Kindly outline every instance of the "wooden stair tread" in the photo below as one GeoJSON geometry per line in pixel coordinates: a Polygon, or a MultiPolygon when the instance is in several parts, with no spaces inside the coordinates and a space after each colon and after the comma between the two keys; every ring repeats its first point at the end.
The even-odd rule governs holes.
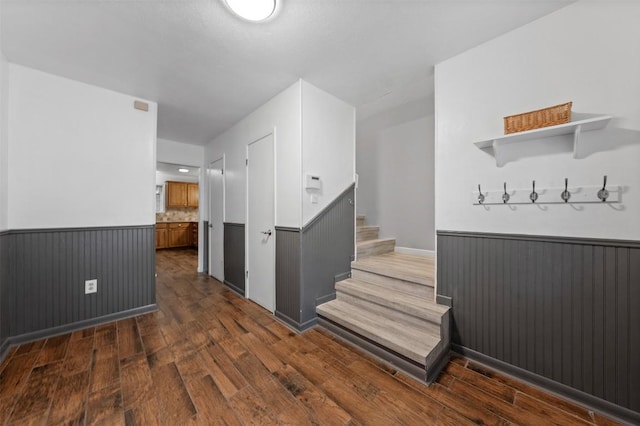
{"type": "Polygon", "coordinates": [[[428,332],[427,322],[425,320],[425,327],[418,327],[412,324],[390,321],[376,313],[372,313],[363,308],[336,299],[317,307],[318,314],[390,349],[422,365],[426,365],[426,358],[439,343],[441,339],[428,332]]]}
{"type": "Polygon", "coordinates": [[[427,320],[436,324],[440,324],[441,316],[449,310],[449,307],[437,304],[427,299],[400,291],[391,289],[368,282],[351,278],[336,283],[336,290],[373,302],[377,304],[397,310],[413,316],[427,320]]]}
{"type": "Polygon", "coordinates": [[[435,267],[435,263],[433,257],[426,257],[394,252],[361,258],[351,264],[352,268],[406,281],[433,287],[433,279],[435,267]]]}

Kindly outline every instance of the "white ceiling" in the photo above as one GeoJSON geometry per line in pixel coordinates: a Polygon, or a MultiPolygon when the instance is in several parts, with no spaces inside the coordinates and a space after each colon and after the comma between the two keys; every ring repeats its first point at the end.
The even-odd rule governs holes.
{"type": "Polygon", "coordinates": [[[573,0],[282,0],[279,16],[266,23],[249,23],[232,16],[221,0],[2,0],[2,49],[8,61],[158,102],[158,137],[192,144],[205,144],[282,90],[301,78],[357,107],[358,118],[363,119],[385,110],[415,101],[433,102],[433,65],[566,5],[573,0]]]}
{"type": "Polygon", "coordinates": [[[170,175],[175,177],[182,178],[186,177],[198,179],[200,170],[198,167],[187,166],[183,165],[168,163],[161,162],[157,162],[156,167],[156,171],[160,172],[166,175],[170,175]],[[188,169],[188,172],[182,173],[177,170],[181,168],[188,169]]]}

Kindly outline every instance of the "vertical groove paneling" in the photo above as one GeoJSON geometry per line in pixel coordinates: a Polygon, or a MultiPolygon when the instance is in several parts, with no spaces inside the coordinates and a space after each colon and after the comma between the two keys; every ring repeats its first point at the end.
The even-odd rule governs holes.
{"type": "Polygon", "coordinates": [[[150,305],[155,304],[154,226],[140,227],[9,231],[0,238],[2,249],[2,279],[0,283],[2,310],[2,337],[6,338],[44,330],[150,305]],[[98,293],[89,295],[84,295],[84,283],[86,279],[98,279],[98,293]],[[127,238],[113,238],[124,234],[127,238]]]}
{"type": "Polygon", "coordinates": [[[355,189],[353,185],[345,191],[302,230],[301,243],[301,255],[302,277],[300,322],[303,324],[316,318],[316,300],[330,295],[335,292],[335,276],[351,272],[351,257],[354,253],[354,237],[355,233],[354,224],[355,213],[354,211],[355,189]]]}
{"type": "Polygon", "coordinates": [[[299,329],[309,327],[316,318],[316,306],[318,299],[330,297],[335,291],[335,277],[351,271],[351,257],[354,253],[355,218],[354,207],[354,186],[351,186],[322,211],[304,229],[276,227],[276,313],[299,329]]]}
{"type": "Polygon", "coordinates": [[[637,242],[608,241],[448,232],[438,232],[438,294],[453,298],[453,343],[502,361],[633,411],[640,412],[640,279],[640,248],[637,242]]]}
{"type": "Polygon", "coordinates": [[[225,283],[233,288],[241,294],[245,295],[245,225],[234,223],[224,223],[223,249],[224,251],[224,273],[225,283]]]}
{"type": "Polygon", "coordinates": [[[594,249],[594,262],[593,266],[594,270],[593,283],[594,292],[593,301],[593,321],[594,327],[593,331],[594,341],[591,350],[593,354],[593,360],[594,366],[592,371],[593,379],[593,394],[604,399],[604,353],[605,349],[604,332],[604,295],[604,247],[595,246],[594,249]]]}
{"type": "Polygon", "coordinates": [[[292,320],[299,325],[300,321],[300,311],[301,299],[300,295],[301,285],[300,243],[301,233],[299,229],[280,228],[276,226],[276,312],[292,320]]]}
{"type": "Polygon", "coordinates": [[[614,377],[619,378],[619,386],[623,391],[618,392],[618,400],[621,405],[626,406],[629,404],[629,377],[623,373],[629,369],[629,339],[628,330],[630,329],[629,316],[629,275],[630,271],[629,264],[629,250],[621,249],[617,249],[616,273],[617,291],[615,303],[616,307],[616,323],[617,332],[615,345],[616,349],[616,357],[613,361],[613,365],[615,366],[614,377]]]}
{"type": "Polygon", "coordinates": [[[11,236],[7,232],[2,232],[0,235],[0,349],[2,347],[9,335],[9,327],[10,323],[8,302],[9,298],[8,286],[7,284],[10,280],[9,274],[10,254],[9,245],[11,236]]]}
{"type": "MultiPolygon", "coordinates": [[[[640,375],[640,361],[640,333],[637,329],[637,325],[640,324],[640,311],[638,303],[640,299],[640,249],[631,249],[629,252],[629,284],[628,297],[629,327],[627,340],[629,344],[628,359],[629,359],[628,370],[628,389],[629,401],[627,406],[635,411],[640,412],[640,380],[636,380],[640,375]]],[[[624,374],[623,370],[618,374],[624,374]]]]}

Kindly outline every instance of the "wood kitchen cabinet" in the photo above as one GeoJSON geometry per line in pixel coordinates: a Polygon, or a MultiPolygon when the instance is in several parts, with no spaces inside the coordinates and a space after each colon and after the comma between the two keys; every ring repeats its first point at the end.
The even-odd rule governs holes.
{"type": "Polygon", "coordinates": [[[189,207],[193,207],[197,208],[199,204],[199,187],[197,183],[188,183],[187,186],[187,206],[189,207]]]}
{"type": "Polygon", "coordinates": [[[190,224],[185,222],[186,223],[169,223],[169,233],[168,237],[169,241],[169,247],[182,247],[191,245],[191,235],[190,224]]]}
{"type": "Polygon", "coordinates": [[[178,223],[156,223],[156,249],[184,247],[192,246],[192,224],[188,222],[180,222],[178,223]]]}
{"type": "Polygon", "coordinates": [[[199,204],[199,200],[198,183],[192,183],[168,181],[166,183],[166,208],[177,207],[192,207],[197,208],[199,204]]]}
{"type": "Polygon", "coordinates": [[[156,249],[167,248],[168,246],[168,234],[169,230],[168,228],[168,224],[165,223],[161,224],[156,224],[156,229],[155,233],[156,237],[156,249]]]}
{"type": "Polygon", "coordinates": [[[191,245],[196,248],[198,247],[198,229],[199,225],[198,222],[192,222],[191,225],[191,245]]]}

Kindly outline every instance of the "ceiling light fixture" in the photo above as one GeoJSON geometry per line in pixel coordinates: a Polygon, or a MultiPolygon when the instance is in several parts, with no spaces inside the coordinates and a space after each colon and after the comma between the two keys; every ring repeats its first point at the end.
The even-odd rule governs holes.
{"type": "Polygon", "coordinates": [[[228,7],[236,14],[244,19],[255,22],[263,21],[271,17],[276,12],[277,0],[225,0],[228,7]]]}
{"type": "Polygon", "coordinates": [[[189,169],[183,168],[179,168],[178,171],[182,173],[188,173],[189,171],[189,169]]]}

